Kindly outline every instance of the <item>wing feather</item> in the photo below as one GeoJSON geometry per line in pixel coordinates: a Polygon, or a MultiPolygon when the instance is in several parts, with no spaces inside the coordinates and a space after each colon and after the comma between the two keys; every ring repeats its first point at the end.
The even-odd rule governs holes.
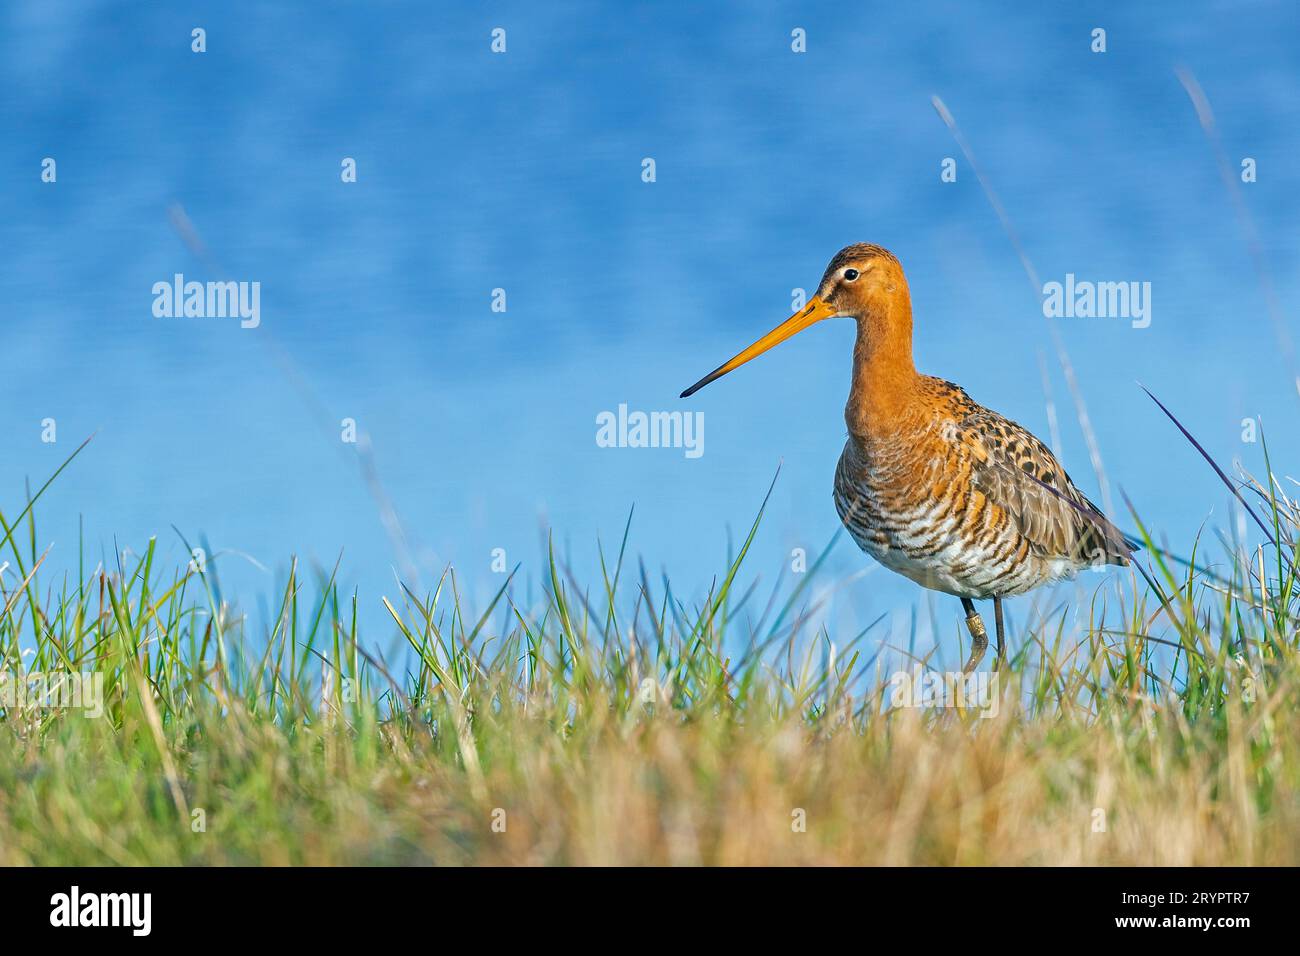
{"type": "Polygon", "coordinates": [[[972,483],[991,501],[1005,510],[1020,532],[1042,556],[1068,560],[1082,565],[1103,564],[1127,564],[1133,547],[1126,538],[1074,484],[1049,449],[1029,431],[1018,424],[972,402],[969,412],[957,422],[958,438],[971,452],[972,483]]]}

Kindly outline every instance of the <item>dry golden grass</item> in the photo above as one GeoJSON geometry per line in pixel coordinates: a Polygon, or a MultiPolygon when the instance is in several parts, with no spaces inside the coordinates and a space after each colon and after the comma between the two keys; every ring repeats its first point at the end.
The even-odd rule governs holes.
{"type": "Polygon", "coordinates": [[[733,584],[755,529],[717,590],[691,610],[623,572],[623,555],[603,566],[590,602],[552,562],[548,597],[539,607],[516,607],[507,587],[483,615],[462,609],[449,576],[432,595],[401,594],[387,605],[411,649],[410,668],[393,675],[366,651],[352,606],[328,578],[312,587],[291,570],[272,632],[252,636],[232,608],[213,605],[204,574],[185,568],[163,578],[150,547],[137,565],[58,593],[41,589],[29,554],[4,524],[15,572],[0,589],[0,654],[7,674],[84,673],[102,676],[104,715],[11,701],[0,716],[0,864],[338,864],[342,863],[736,865],[1295,864],[1300,861],[1300,668],[1295,566],[1297,507],[1271,485],[1254,487],[1276,544],[1225,560],[1225,572],[1181,571],[1148,541],[1151,577],[1115,576],[1077,643],[1044,621],[1015,635],[1013,656],[999,674],[996,717],[975,708],[901,706],[882,661],[852,640],[827,655],[828,634],[807,633],[797,588],[779,617],[736,631],[744,603],[733,584]]]}

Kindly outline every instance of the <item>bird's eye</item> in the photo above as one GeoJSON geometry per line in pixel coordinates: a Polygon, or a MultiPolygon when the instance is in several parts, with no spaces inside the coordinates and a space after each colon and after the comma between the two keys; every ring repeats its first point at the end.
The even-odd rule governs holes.
{"type": "Polygon", "coordinates": [[[860,274],[858,270],[851,268],[845,270],[843,277],[847,281],[853,281],[857,279],[860,274]]]}

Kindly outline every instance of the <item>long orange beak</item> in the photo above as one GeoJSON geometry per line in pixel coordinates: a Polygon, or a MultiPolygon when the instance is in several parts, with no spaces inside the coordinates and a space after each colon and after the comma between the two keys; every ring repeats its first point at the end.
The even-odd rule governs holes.
{"type": "Polygon", "coordinates": [[[808,303],[805,309],[793,315],[779,326],[681,393],[682,398],[689,397],[700,389],[818,322],[836,315],[838,309],[815,296],[808,303]]]}

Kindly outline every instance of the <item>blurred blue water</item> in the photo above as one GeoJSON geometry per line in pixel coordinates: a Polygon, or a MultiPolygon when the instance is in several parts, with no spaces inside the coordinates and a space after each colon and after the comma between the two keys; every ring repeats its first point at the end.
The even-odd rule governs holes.
{"type": "MultiPolygon", "coordinates": [[[[784,463],[749,569],[772,582],[798,546],[814,554],[837,529],[829,481],[843,440],[851,325],[828,322],[683,404],[676,393],[790,313],[792,288],[814,286],[829,256],[851,240],[883,243],[904,260],[914,297],[918,367],[961,383],[978,399],[1050,438],[1039,356],[1048,367],[1067,469],[1092,496],[1099,490],[1037,297],[971,169],[929,103],[937,93],[956,116],[1042,278],[1151,282],[1151,327],[1111,319],[1060,320],[1115,496],[1123,489],[1150,524],[1183,551],[1202,522],[1233,524],[1225,491],[1134,384],[1140,380],[1172,407],[1215,455],[1263,469],[1259,445],[1241,442],[1243,418],[1262,415],[1275,463],[1294,469],[1296,395],[1232,204],[1174,66],[1189,66],[1209,97],[1228,159],[1256,158],[1259,181],[1241,187],[1294,335],[1300,219],[1300,16],[1294,3],[1008,5],[999,12],[959,2],[848,9],[841,4],[608,5],[255,4],[186,8],[100,3],[13,3],[0,12],[0,158],[4,376],[0,381],[0,501],[7,516],[88,433],[97,437],[41,503],[38,547],[54,544],[48,568],[76,568],[79,519],[93,560],[156,536],[174,562],[185,552],[172,528],[259,561],[221,560],[226,586],[245,600],[271,592],[291,556],[330,566],[343,548],[342,582],[361,591],[363,613],[386,633],[378,600],[406,571],[338,423],[352,417],[371,442],[379,480],[400,516],[423,587],[450,561],[472,599],[494,591],[493,548],[536,589],[547,527],[581,579],[596,583],[595,540],[614,548],[634,503],[631,549],[670,574],[682,600],[702,597],[784,463]],[[262,283],[262,326],[242,331],[234,320],[153,318],[151,286],[178,273],[201,281],[226,277],[262,283]],[[618,407],[705,412],[705,451],[597,448],[595,418],[618,407]],[[168,221],[177,203],[213,257],[198,257],[168,221]],[[358,183],[339,182],[342,157],[357,159],[358,183]],[[957,183],[939,181],[943,158],[958,157],[957,183]],[[1106,28],[1108,52],[1090,53],[1090,30],[1106,28]],[[40,182],[42,158],[58,160],[57,184],[40,182]],[[492,28],[507,29],[507,53],[490,52],[492,28]],[[193,27],[207,29],[207,53],[190,52],[193,27]],[[807,30],[807,53],[791,52],[792,29],[807,30]],[[656,159],[657,182],[641,181],[642,158],[656,159]],[[44,418],[57,420],[57,443],[41,442],[44,418]],[[491,311],[492,289],[506,289],[508,311],[491,311]]],[[[835,596],[830,624],[839,630],[926,604],[915,586],[875,570],[835,596]]],[[[836,577],[868,566],[845,540],[829,562],[836,577]]],[[[946,630],[956,602],[938,598],[946,630]]]]}

